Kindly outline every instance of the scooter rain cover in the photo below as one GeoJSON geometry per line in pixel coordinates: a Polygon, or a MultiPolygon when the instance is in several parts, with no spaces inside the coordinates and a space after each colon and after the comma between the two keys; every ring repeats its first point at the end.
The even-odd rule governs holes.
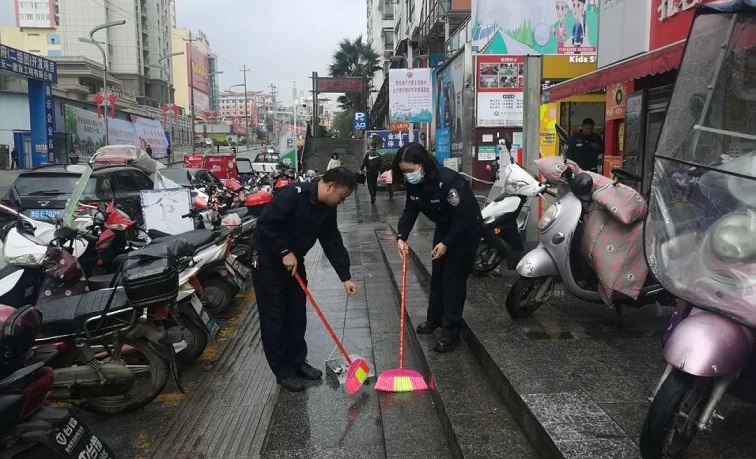
{"type": "Polygon", "coordinates": [[[649,266],[661,285],[672,294],[698,307],[723,314],[749,326],[756,327],[756,135],[756,18],[752,9],[748,12],[698,14],[693,24],[668,111],[675,114],[665,120],[656,151],[651,194],[645,232],[645,246],[649,266]]]}

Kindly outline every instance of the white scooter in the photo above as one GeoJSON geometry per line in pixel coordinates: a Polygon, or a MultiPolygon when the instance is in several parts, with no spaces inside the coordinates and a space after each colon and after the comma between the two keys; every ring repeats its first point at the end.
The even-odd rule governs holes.
{"type": "Polygon", "coordinates": [[[512,140],[508,137],[499,141],[499,164],[504,157],[505,149],[510,161],[497,172],[497,179],[488,196],[485,207],[481,211],[484,225],[481,240],[471,272],[475,275],[482,275],[493,270],[506,258],[508,269],[514,269],[523,255],[524,247],[521,234],[525,230],[534,198],[547,191],[547,186],[540,183],[517,163],[511,153],[512,140]]]}

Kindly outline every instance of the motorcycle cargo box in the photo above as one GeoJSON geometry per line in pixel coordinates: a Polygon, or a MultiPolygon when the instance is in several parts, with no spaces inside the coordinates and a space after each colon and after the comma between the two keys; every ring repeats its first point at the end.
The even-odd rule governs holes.
{"type": "Polygon", "coordinates": [[[245,200],[245,205],[253,216],[259,217],[265,207],[273,198],[273,194],[269,192],[263,191],[258,191],[258,192],[248,195],[245,200]]]}
{"type": "Polygon", "coordinates": [[[24,366],[37,334],[38,329],[42,321],[42,314],[34,307],[28,306],[17,309],[7,306],[0,305],[0,380],[24,366]]]}
{"type": "Polygon", "coordinates": [[[161,245],[150,250],[144,249],[130,253],[123,263],[122,284],[129,301],[134,307],[145,307],[175,301],[178,293],[178,277],[179,273],[178,264],[178,259],[168,246],[161,245]]]}

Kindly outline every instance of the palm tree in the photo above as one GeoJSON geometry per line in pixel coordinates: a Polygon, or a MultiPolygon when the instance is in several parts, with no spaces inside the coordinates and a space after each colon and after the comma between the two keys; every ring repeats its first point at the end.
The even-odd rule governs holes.
{"type": "MultiPolygon", "coordinates": [[[[362,34],[352,41],[347,38],[343,39],[339,44],[338,49],[333,53],[332,62],[329,67],[329,74],[333,77],[359,77],[366,76],[368,84],[367,95],[372,87],[372,75],[377,71],[383,68],[379,65],[381,56],[367,43],[363,42],[362,34]]],[[[344,110],[366,109],[366,101],[363,100],[363,94],[347,94],[347,95],[339,97],[338,101],[344,110]]]]}

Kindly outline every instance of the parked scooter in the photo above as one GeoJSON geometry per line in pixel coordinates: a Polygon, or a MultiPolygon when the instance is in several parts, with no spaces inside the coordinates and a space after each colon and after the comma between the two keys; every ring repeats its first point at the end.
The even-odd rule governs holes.
{"type": "Polygon", "coordinates": [[[508,269],[515,269],[523,254],[524,248],[522,234],[530,214],[530,206],[534,199],[547,191],[547,186],[540,183],[521,167],[516,162],[511,153],[512,141],[508,136],[500,141],[499,161],[503,161],[505,151],[510,160],[499,171],[487,203],[481,211],[483,218],[482,240],[478,248],[471,272],[475,275],[482,275],[495,269],[503,260],[507,261],[508,269]]]}
{"type": "Polygon", "coordinates": [[[0,304],[0,382],[0,458],[74,458],[89,457],[107,459],[116,457],[110,448],[91,432],[89,428],[81,419],[68,409],[50,407],[47,402],[47,396],[54,383],[54,374],[51,368],[30,359],[31,348],[42,321],[42,314],[33,307],[28,306],[18,310],[0,304]]]}
{"type": "Polygon", "coordinates": [[[668,364],[657,385],[641,434],[640,447],[644,458],[683,457],[698,432],[712,432],[715,422],[724,418],[716,411],[725,393],[750,402],[756,402],[756,203],[756,118],[756,98],[753,84],[747,83],[753,67],[753,38],[756,25],[756,4],[752,1],[704,4],[697,10],[668,111],[656,152],[649,212],[646,222],[646,252],[650,268],[663,286],[680,299],[663,340],[663,355],[668,364]]]}
{"type": "MultiPolygon", "coordinates": [[[[600,282],[597,272],[586,262],[586,256],[597,261],[598,257],[595,247],[582,247],[585,234],[590,235],[591,231],[600,232],[601,228],[587,228],[586,221],[590,211],[595,211],[592,195],[594,186],[593,177],[589,173],[580,171],[574,163],[569,164],[564,158],[560,179],[563,183],[559,199],[545,211],[539,223],[540,241],[539,246],[526,254],[516,267],[521,277],[515,281],[506,298],[506,309],[512,318],[517,319],[529,317],[550,297],[562,297],[567,292],[580,299],[594,303],[612,304],[615,308],[620,326],[622,305],[636,307],[658,303],[672,306],[675,300],[649,274],[644,281],[630,273],[624,278],[617,272],[613,273],[616,282],[631,280],[638,288],[634,298],[600,282]]],[[[618,239],[604,248],[610,252],[633,236],[632,242],[640,245],[641,229],[639,221],[632,225],[624,225],[618,239]]],[[[645,262],[639,248],[638,253],[631,251],[628,257],[644,266],[639,272],[646,274],[645,262]]],[[[557,125],[556,129],[561,142],[567,145],[568,137],[564,129],[557,125]]],[[[553,172],[541,170],[542,174],[548,178],[553,172]]],[[[614,186],[624,187],[615,180],[614,186]]]]}

